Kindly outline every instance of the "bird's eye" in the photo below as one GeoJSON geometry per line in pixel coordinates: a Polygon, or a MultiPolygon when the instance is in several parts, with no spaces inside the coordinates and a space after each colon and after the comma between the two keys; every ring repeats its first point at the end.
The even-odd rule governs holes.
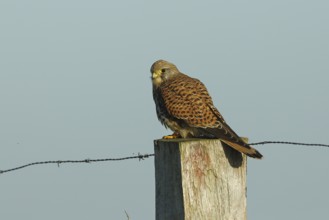
{"type": "Polygon", "coordinates": [[[161,71],[163,74],[166,70],[165,69],[161,69],[161,71]]]}

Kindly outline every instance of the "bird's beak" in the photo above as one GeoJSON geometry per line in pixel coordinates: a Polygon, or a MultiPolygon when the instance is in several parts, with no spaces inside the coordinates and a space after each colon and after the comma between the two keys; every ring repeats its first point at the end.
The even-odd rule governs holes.
{"type": "Polygon", "coordinates": [[[157,70],[159,71],[156,71],[152,73],[152,77],[153,79],[157,78],[161,76],[161,70],[157,70]]]}

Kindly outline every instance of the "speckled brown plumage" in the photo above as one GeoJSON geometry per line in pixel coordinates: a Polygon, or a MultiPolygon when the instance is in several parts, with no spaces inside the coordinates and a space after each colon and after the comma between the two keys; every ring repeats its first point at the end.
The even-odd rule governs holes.
{"type": "Polygon", "coordinates": [[[174,64],[163,60],[158,60],[153,64],[151,68],[153,88],[153,97],[155,102],[157,115],[160,122],[184,138],[190,137],[209,138],[219,138],[224,142],[233,148],[249,156],[256,158],[261,158],[262,156],[258,151],[247,144],[229,127],[222,116],[213,104],[212,100],[204,84],[197,79],[188,76],[180,72],[174,64]]]}

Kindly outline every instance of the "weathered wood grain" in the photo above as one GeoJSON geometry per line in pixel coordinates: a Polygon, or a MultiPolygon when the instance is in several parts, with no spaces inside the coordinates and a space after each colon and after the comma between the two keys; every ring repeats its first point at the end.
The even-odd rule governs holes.
{"type": "Polygon", "coordinates": [[[156,220],[242,220],[246,220],[246,156],[230,148],[216,139],[186,139],[164,140],[155,140],[155,167],[156,189],[156,220]]]}

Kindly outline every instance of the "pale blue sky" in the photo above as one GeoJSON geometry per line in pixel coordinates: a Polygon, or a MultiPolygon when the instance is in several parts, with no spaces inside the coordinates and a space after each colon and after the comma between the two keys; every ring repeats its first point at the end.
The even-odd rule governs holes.
{"type": "MultiPolygon", "coordinates": [[[[206,3],[199,1],[84,1],[62,0],[56,1],[32,0],[28,1],[2,0],[0,4],[0,121],[0,170],[36,161],[130,156],[139,153],[153,153],[153,140],[171,132],[163,128],[157,120],[151,92],[149,67],[157,59],[166,59],[176,64],[181,71],[199,79],[205,83],[216,105],[234,130],[240,135],[249,137],[250,142],[270,140],[329,143],[328,129],[329,119],[329,1],[304,1],[288,0],[266,1],[210,1],[206,3]]],[[[124,209],[128,212],[132,220],[153,220],[155,211],[154,164],[152,158],[140,162],[136,160],[88,164],[35,166],[0,176],[0,219],[32,219],[36,220],[75,219],[126,219],[124,209]]],[[[329,148],[280,145],[256,146],[264,156],[263,161],[248,159],[248,220],[304,219],[328,219],[329,189],[329,148]]]]}

